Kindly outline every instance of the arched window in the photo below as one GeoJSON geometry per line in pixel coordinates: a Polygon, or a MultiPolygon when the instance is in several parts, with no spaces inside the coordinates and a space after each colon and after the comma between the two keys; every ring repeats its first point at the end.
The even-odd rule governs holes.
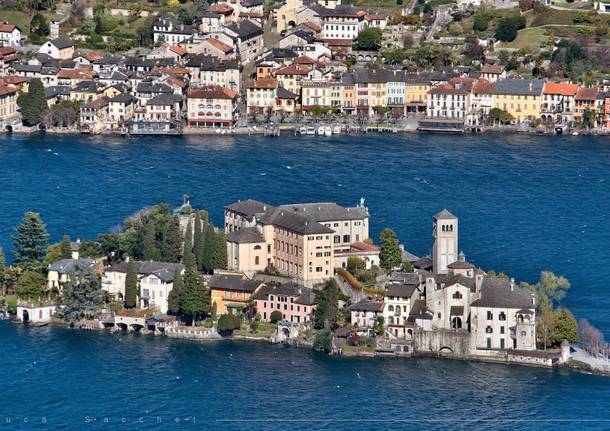
{"type": "Polygon", "coordinates": [[[506,319],[506,314],[504,312],[500,312],[499,316],[499,320],[501,321],[505,321],[506,319]]]}
{"type": "Polygon", "coordinates": [[[519,314],[518,317],[518,321],[519,323],[523,323],[524,319],[524,316],[521,314],[519,314]]]}
{"type": "Polygon", "coordinates": [[[389,317],[388,321],[389,325],[393,325],[394,324],[394,320],[393,316],[389,316],[389,317]]]}
{"type": "Polygon", "coordinates": [[[462,294],[458,291],[457,291],[452,295],[453,299],[461,299],[463,298],[462,294]]]}
{"type": "Polygon", "coordinates": [[[392,312],[394,311],[394,307],[393,305],[389,305],[388,307],[388,311],[392,312]]]}
{"type": "Polygon", "coordinates": [[[254,245],[254,250],[260,250],[261,248],[261,246],[260,245],[256,245],[255,247],[254,245]]]}

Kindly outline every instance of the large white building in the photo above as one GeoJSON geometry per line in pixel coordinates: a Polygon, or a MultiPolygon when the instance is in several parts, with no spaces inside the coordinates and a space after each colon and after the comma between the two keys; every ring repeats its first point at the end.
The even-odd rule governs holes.
{"type": "Polygon", "coordinates": [[[7,22],[2,22],[0,25],[0,46],[8,46],[17,47],[21,45],[21,32],[19,28],[15,25],[7,22]]]}
{"type": "MultiPolygon", "coordinates": [[[[167,313],[168,309],[168,296],[173,287],[176,271],[184,273],[184,268],[183,264],[151,261],[133,261],[132,264],[137,275],[140,294],[138,299],[140,308],[153,308],[162,313],[167,313]]],[[[126,278],[130,262],[126,261],[113,265],[106,269],[102,277],[102,290],[106,291],[119,301],[124,300],[125,296],[125,286],[126,278]]]]}

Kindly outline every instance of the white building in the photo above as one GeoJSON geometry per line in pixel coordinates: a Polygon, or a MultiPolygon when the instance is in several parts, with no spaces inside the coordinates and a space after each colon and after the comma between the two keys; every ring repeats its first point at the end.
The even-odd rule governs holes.
{"type": "Polygon", "coordinates": [[[433,272],[436,274],[447,274],[447,265],[458,260],[458,218],[445,209],[433,217],[433,236],[435,240],[433,248],[433,272]]]}
{"type": "MultiPolygon", "coordinates": [[[[162,313],[167,313],[168,309],[168,296],[173,287],[176,271],[184,272],[184,268],[183,264],[151,261],[133,261],[132,264],[137,275],[139,288],[140,289],[139,304],[141,308],[153,308],[162,313]]],[[[116,299],[120,301],[124,300],[125,294],[125,286],[126,278],[130,262],[121,262],[106,269],[102,277],[102,290],[106,291],[116,299]]]]}
{"type": "Polygon", "coordinates": [[[348,39],[353,40],[357,37],[359,32],[364,28],[364,19],[363,15],[357,13],[356,9],[350,5],[338,5],[333,9],[326,9],[321,13],[322,25],[322,39],[348,39]]]}
{"type": "Polygon", "coordinates": [[[21,32],[19,28],[15,25],[4,22],[0,24],[0,42],[1,46],[8,46],[17,47],[21,45],[21,32]]]}
{"type": "Polygon", "coordinates": [[[17,306],[16,317],[19,322],[26,324],[30,323],[33,324],[44,324],[50,322],[53,316],[56,312],[56,305],[43,305],[21,304],[17,306]]]}
{"type": "Polygon", "coordinates": [[[364,299],[350,306],[351,318],[351,323],[358,334],[369,335],[373,327],[378,321],[379,317],[383,317],[384,308],[384,304],[383,300],[375,299],[364,299]]]}
{"type": "Polygon", "coordinates": [[[535,297],[532,292],[514,285],[514,280],[506,280],[493,277],[486,277],[482,285],[480,298],[471,304],[471,348],[476,350],[495,349],[536,350],[536,308],[535,297]]]}

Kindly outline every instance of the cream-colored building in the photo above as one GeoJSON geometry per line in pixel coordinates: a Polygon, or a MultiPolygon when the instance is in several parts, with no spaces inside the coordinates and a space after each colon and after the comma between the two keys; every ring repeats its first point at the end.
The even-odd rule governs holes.
{"type": "Polygon", "coordinates": [[[227,236],[229,268],[249,273],[260,271],[273,267],[281,273],[309,283],[314,283],[332,277],[335,265],[334,258],[335,251],[349,249],[353,238],[364,236],[368,237],[368,212],[365,207],[344,208],[332,203],[323,203],[286,205],[275,207],[253,200],[246,200],[225,207],[225,230],[227,236]]]}
{"type": "Polygon", "coordinates": [[[190,127],[232,127],[235,123],[238,117],[237,94],[235,91],[228,88],[217,86],[205,86],[194,89],[188,94],[187,105],[187,122],[190,127]]]}

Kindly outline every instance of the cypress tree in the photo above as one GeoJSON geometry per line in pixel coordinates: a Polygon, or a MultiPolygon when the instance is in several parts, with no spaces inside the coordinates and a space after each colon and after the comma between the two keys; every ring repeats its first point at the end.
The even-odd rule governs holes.
{"type": "Polygon", "coordinates": [[[204,219],[202,218],[201,238],[198,245],[194,248],[194,252],[197,258],[198,268],[200,271],[204,271],[204,265],[205,259],[204,259],[206,243],[207,239],[208,232],[208,228],[207,217],[204,219]]]}
{"type": "Polygon", "coordinates": [[[182,238],[180,230],[179,221],[178,217],[173,217],[168,224],[163,236],[162,255],[164,261],[175,263],[179,262],[181,250],[182,238]]]}
{"type": "Polygon", "coordinates": [[[226,236],[223,230],[220,230],[215,236],[214,244],[215,248],[213,259],[213,269],[226,269],[228,256],[227,255],[227,249],[226,236]]]}
{"type": "Polygon", "coordinates": [[[134,263],[130,261],[128,264],[125,285],[125,291],[124,304],[126,308],[133,308],[136,306],[138,293],[138,284],[137,275],[134,263]]]}
{"type": "Polygon", "coordinates": [[[179,308],[181,313],[191,319],[192,326],[194,326],[197,318],[210,313],[210,297],[208,291],[205,287],[202,279],[197,271],[193,258],[187,265],[184,280],[184,287],[180,295],[179,308]]]}
{"type": "Polygon", "coordinates": [[[45,95],[44,85],[40,79],[34,77],[31,81],[28,87],[28,92],[20,95],[17,101],[21,111],[23,123],[27,126],[33,126],[39,124],[43,114],[47,111],[48,107],[45,95]]]}
{"type": "Polygon", "coordinates": [[[402,261],[402,253],[398,239],[395,233],[392,229],[386,228],[380,233],[380,265],[381,267],[389,270],[400,266],[402,261]]]}
{"type": "Polygon", "coordinates": [[[64,284],[63,291],[63,306],[60,312],[63,318],[67,322],[72,322],[80,320],[82,318],[93,318],[99,314],[101,305],[101,291],[100,284],[95,273],[91,272],[81,277],[77,277],[71,282],[64,284]]]}
{"type": "Polygon", "coordinates": [[[62,259],[71,259],[72,256],[71,245],[70,239],[68,235],[64,235],[63,238],[60,248],[61,248],[61,255],[62,259]]]}
{"type": "Polygon", "coordinates": [[[203,258],[203,270],[206,272],[210,272],[214,267],[214,256],[216,248],[216,234],[212,225],[207,223],[206,228],[206,233],[205,238],[206,238],[202,254],[203,258]]]}
{"type": "Polygon", "coordinates": [[[203,243],[202,232],[202,228],[201,217],[198,211],[195,216],[194,228],[193,235],[193,253],[196,259],[198,269],[201,270],[202,268],[202,261],[198,251],[202,248],[203,243]]]}
{"type": "Polygon", "coordinates": [[[154,222],[150,221],[145,225],[145,230],[143,242],[143,260],[158,260],[160,256],[159,251],[156,246],[156,238],[155,227],[154,222]]]}
{"type": "Polygon", "coordinates": [[[21,223],[16,229],[14,236],[13,234],[14,258],[13,263],[17,266],[22,266],[26,267],[39,264],[43,261],[47,253],[48,241],[48,233],[44,224],[38,213],[32,212],[26,212],[23,217],[21,223]]]}
{"type": "Polygon", "coordinates": [[[184,286],[181,271],[177,268],[175,275],[173,286],[168,296],[168,309],[170,313],[177,315],[180,310],[180,299],[184,286]]]}
{"type": "Polygon", "coordinates": [[[192,250],[193,240],[193,227],[191,222],[191,218],[189,218],[186,229],[184,242],[183,253],[183,261],[186,265],[187,261],[193,256],[192,250]]]}

